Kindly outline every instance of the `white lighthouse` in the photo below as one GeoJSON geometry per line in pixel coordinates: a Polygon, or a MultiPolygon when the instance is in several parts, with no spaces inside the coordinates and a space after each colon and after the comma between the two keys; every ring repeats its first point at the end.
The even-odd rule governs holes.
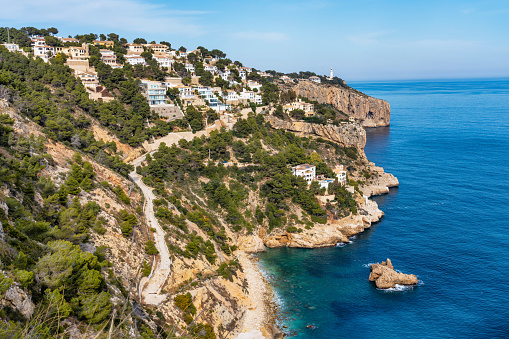
{"type": "Polygon", "coordinates": [[[330,75],[328,79],[329,80],[333,80],[333,70],[331,67],[330,71],[330,75]]]}

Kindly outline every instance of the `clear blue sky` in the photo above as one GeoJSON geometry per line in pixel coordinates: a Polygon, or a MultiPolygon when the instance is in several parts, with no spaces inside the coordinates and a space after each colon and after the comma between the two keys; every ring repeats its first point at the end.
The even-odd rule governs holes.
{"type": "Polygon", "coordinates": [[[330,1],[326,0],[195,1],[129,0],[0,0],[0,26],[14,26],[57,27],[64,36],[82,33],[116,33],[130,40],[137,37],[158,41],[167,40],[175,47],[183,45],[189,49],[202,45],[209,49],[217,48],[222,50],[233,60],[239,60],[249,66],[264,70],[271,69],[286,72],[309,70],[326,75],[332,66],[335,74],[346,80],[377,80],[443,78],[509,77],[509,0],[435,0],[421,1],[399,0],[348,0],[330,1]]]}

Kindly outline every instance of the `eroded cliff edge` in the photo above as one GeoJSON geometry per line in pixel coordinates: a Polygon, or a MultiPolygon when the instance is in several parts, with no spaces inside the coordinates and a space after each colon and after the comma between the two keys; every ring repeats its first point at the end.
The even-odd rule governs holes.
{"type": "Polygon", "coordinates": [[[388,102],[384,100],[374,98],[363,94],[355,90],[323,84],[317,84],[310,81],[301,81],[293,88],[296,94],[322,104],[329,104],[353,118],[357,121],[364,127],[375,127],[388,126],[390,123],[390,106],[388,102]]]}

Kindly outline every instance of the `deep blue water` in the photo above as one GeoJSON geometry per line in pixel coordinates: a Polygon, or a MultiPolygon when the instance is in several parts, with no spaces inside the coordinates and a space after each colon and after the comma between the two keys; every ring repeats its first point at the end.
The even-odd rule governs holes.
{"type": "Polygon", "coordinates": [[[353,87],[375,97],[388,100],[391,105],[391,127],[368,130],[366,153],[369,159],[398,177],[401,186],[387,195],[374,198],[386,215],[381,221],[344,247],[308,250],[298,249],[276,249],[260,255],[262,265],[269,274],[282,306],[283,324],[300,338],[494,338],[509,337],[509,201],[509,79],[481,80],[351,83],[353,87]],[[417,275],[422,284],[409,290],[389,292],[378,290],[368,281],[369,263],[379,262],[389,257],[397,270],[417,275]],[[316,325],[316,330],[306,329],[308,324],[316,325]]]}

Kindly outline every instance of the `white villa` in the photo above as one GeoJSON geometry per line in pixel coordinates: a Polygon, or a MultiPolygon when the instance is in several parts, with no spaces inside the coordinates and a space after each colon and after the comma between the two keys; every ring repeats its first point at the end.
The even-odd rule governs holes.
{"type": "Polygon", "coordinates": [[[34,55],[35,57],[39,57],[43,59],[46,63],[48,59],[55,55],[55,51],[54,47],[50,46],[42,45],[37,45],[33,47],[34,55]]]}
{"type": "Polygon", "coordinates": [[[253,81],[249,80],[247,84],[247,86],[253,90],[257,89],[259,92],[261,89],[262,85],[255,81],[253,81]]]}
{"type": "Polygon", "coordinates": [[[3,43],[2,46],[4,46],[10,52],[15,52],[19,51],[19,46],[18,44],[10,43],[3,43]]]}
{"type": "Polygon", "coordinates": [[[146,63],[144,58],[139,55],[133,54],[129,55],[125,55],[125,58],[126,62],[134,66],[135,65],[139,64],[141,65],[145,65],[146,63]]]}
{"type": "Polygon", "coordinates": [[[212,74],[216,74],[218,72],[218,68],[216,66],[208,64],[204,64],[203,67],[204,65],[204,70],[207,71],[211,72],[212,74]]]}
{"type": "Polygon", "coordinates": [[[341,185],[345,186],[347,182],[347,171],[345,170],[343,165],[339,165],[334,169],[333,170],[336,175],[338,181],[341,185]]]}
{"type": "Polygon", "coordinates": [[[321,83],[321,79],[317,76],[312,76],[308,78],[310,79],[309,80],[316,83],[321,83]]]}
{"type": "Polygon", "coordinates": [[[172,64],[174,61],[171,57],[164,55],[155,55],[154,54],[153,59],[157,61],[161,67],[166,67],[171,70],[172,64]]]}
{"type": "Polygon", "coordinates": [[[187,63],[185,65],[186,70],[191,73],[194,73],[195,72],[195,68],[193,64],[187,63]]]}
{"type": "Polygon", "coordinates": [[[232,90],[227,90],[226,92],[226,96],[224,97],[226,101],[238,101],[240,97],[239,98],[239,94],[236,91],[232,90]]]}
{"type": "Polygon", "coordinates": [[[316,166],[307,164],[302,164],[291,168],[293,169],[292,170],[292,175],[303,177],[307,182],[309,185],[316,177],[316,166]]]}
{"type": "Polygon", "coordinates": [[[240,94],[239,100],[249,100],[254,103],[256,104],[260,104],[262,103],[262,99],[261,95],[259,95],[252,91],[248,91],[244,89],[240,94]]]}

